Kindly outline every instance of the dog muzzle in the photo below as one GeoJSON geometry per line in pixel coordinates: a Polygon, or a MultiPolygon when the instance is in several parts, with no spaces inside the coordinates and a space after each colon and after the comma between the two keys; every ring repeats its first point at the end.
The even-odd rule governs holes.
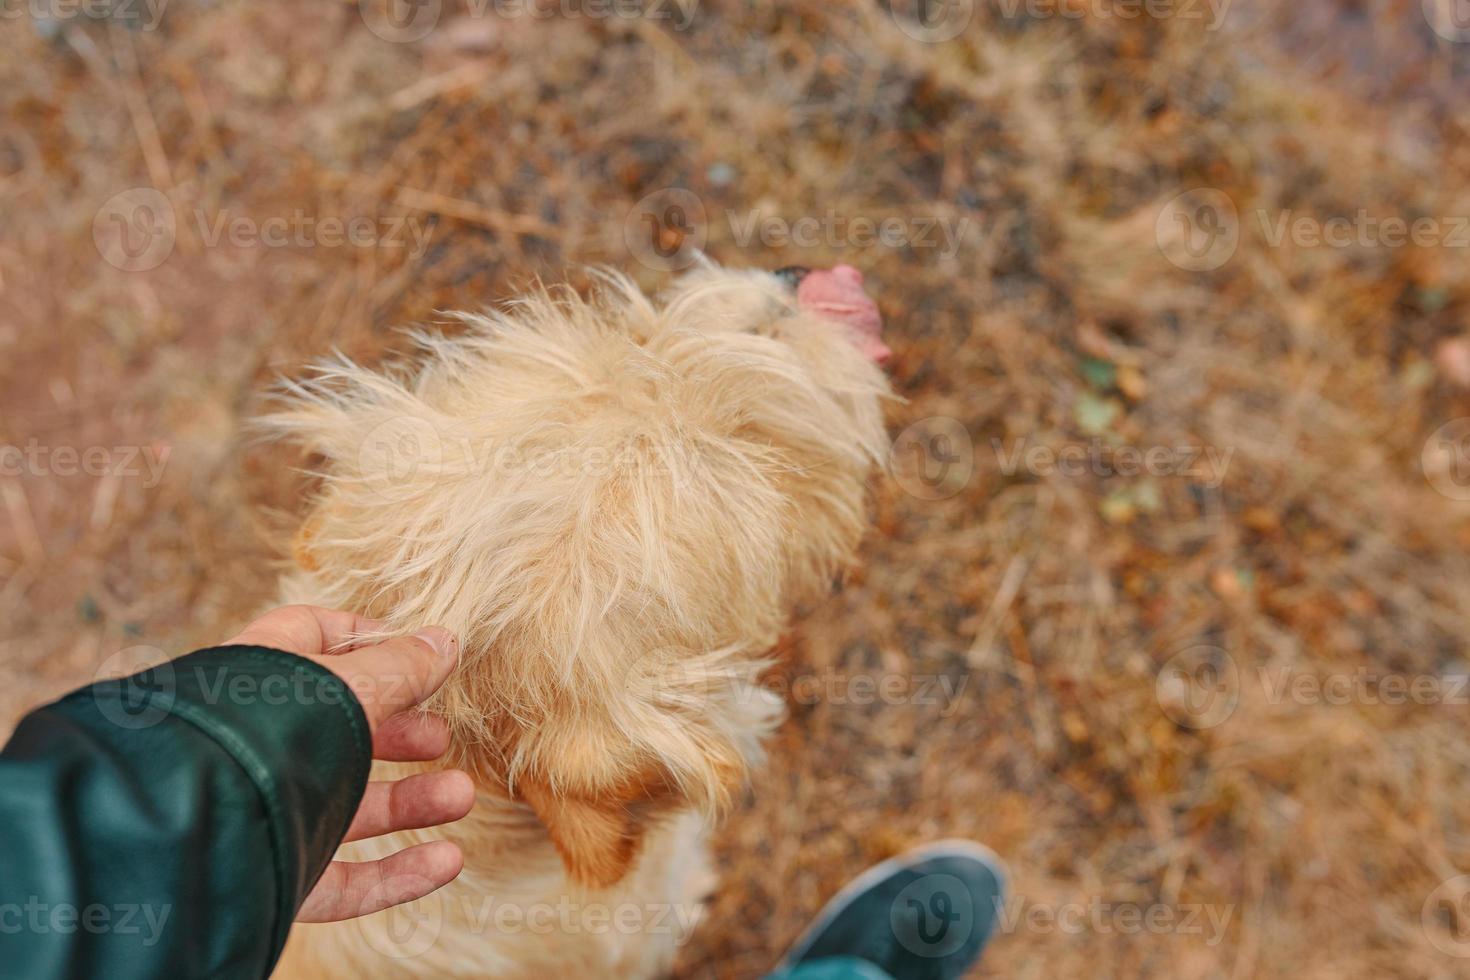
{"type": "Polygon", "coordinates": [[[798,305],[802,310],[842,324],[862,352],[878,364],[883,364],[891,357],[892,351],[882,340],[882,321],[879,308],[863,289],[864,277],[860,271],[850,265],[840,265],[831,269],[813,270],[797,266],[788,266],[773,273],[795,291],[798,305]]]}

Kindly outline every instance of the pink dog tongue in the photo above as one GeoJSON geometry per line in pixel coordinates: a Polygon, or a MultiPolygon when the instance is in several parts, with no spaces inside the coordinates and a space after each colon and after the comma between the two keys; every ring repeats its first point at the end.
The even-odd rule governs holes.
{"type": "Polygon", "coordinates": [[[880,364],[884,363],[893,352],[881,339],[882,320],[877,305],[864,291],[862,272],[848,265],[840,265],[829,270],[813,270],[803,278],[797,289],[798,304],[802,309],[842,323],[864,354],[880,364]]]}

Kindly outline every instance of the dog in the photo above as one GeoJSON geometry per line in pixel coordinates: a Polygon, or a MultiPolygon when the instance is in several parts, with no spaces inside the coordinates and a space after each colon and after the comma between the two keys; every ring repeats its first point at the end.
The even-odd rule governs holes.
{"type": "MultiPolygon", "coordinates": [[[[265,427],[319,455],[321,481],[296,540],[280,601],[358,610],[403,631],[435,623],[457,632],[464,655],[456,672],[425,708],[448,721],[454,746],[443,763],[465,768],[478,786],[476,809],[454,825],[346,845],[338,857],[364,861],[444,836],[460,842],[467,862],[457,881],[411,906],[340,923],[295,927],[278,977],[656,977],[667,973],[713,885],[704,834],[761,759],[761,741],[783,718],[784,704],[758,681],[794,607],[825,594],[853,556],[867,522],[866,480],[885,453],[882,320],[856,269],[732,270],[703,261],[654,301],[616,273],[601,273],[593,297],[542,287],[492,313],[459,315],[463,332],[415,335],[419,354],[402,366],[376,372],[339,358],[283,389],[265,427]]],[[[373,779],[392,779],[431,767],[375,762],[373,779]]]]}

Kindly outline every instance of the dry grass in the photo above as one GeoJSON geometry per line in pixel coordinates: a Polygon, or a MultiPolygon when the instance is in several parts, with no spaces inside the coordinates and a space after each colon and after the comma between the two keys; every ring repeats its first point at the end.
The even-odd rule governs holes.
{"type": "Polygon", "coordinates": [[[423,43],[389,45],[366,30],[353,3],[174,4],[153,33],[79,21],[42,34],[23,18],[0,31],[0,367],[0,444],[168,449],[164,480],[50,473],[0,477],[0,613],[6,621],[0,719],[82,682],[114,651],[144,642],[175,651],[221,636],[272,594],[275,531],[289,523],[303,484],[279,450],[249,446],[240,429],[264,383],[335,346],[371,361],[404,346],[393,327],[503,298],[535,274],[560,280],[588,262],[617,264],[656,288],[665,278],[631,258],[622,225],[634,202],[662,186],[691,187],[709,215],[708,251],[721,261],[768,266],[849,261],[866,269],[890,320],[901,406],[892,431],[935,415],[959,421],[974,442],[974,474],[947,500],[925,500],[882,478],[863,570],[796,627],[779,681],[801,696],[747,802],[718,835],[725,885],[682,964],[685,976],[757,976],[843,878],[906,844],[945,835],[981,838],[1009,858],[1024,907],[1123,905],[1229,914],[1224,932],[1127,928],[1116,916],[1066,932],[1025,919],[994,944],[982,972],[1010,976],[1455,976],[1470,966],[1434,945],[1470,933],[1470,916],[1425,900],[1470,867],[1466,704],[1330,704],[1274,695],[1281,674],[1463,678],[1470,611],[1470,505],[1434,492],[1421,473],[1421,448],[1439,425],[1470,413],[1461,334],[1470,305],[1470,252],[1450,245],[1272,246],[1257,215],[1470,216],[1469,46],[1435,39],[1414,0],[1298,4],[1287,11],[1239,0],[1218,33],[1193,20],[1010,17],[996,0],[957,41],[916,43],[875,2],[703,2],[687,31],[652,21],[469,18],[458,3],[423,43]],[[970,220],[961,248],[741,245],[726,214],[970,220]],[[432,234],[428,248],[208,245],[195,216],[268,217],[411,218],[432,234]],[[1231,453],[1224,478],[1004,472],[1013,447],[1085,445],[1093,438],[1139,448],[1194,445],[1231,453]],[[1206,185],[1228,193],[1242,219],[1239,251],[1217,271],[1188,272],[1161,257],[1155,219],[1179,192],[1206,185]],[[125,273],[99,260],[92,218],[119,190],[153,186],[180,216],[174,254],[153,271],[125,273]],[[1211,728],[1179,723],[1166,663],[1197,644],[1218,649],[1237,708],[1211,728]],[[854,677],[945,678],[956,697],[861,705],[854,677]]]}

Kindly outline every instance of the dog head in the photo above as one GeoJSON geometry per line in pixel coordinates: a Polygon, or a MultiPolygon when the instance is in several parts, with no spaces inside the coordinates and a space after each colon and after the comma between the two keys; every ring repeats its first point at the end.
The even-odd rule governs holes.
{"type": "Polygon", "coordinates": [[[851,557],[865,524],[865,479],[885,447],[880,402],[889,389],[877,366],[876,314],[851,271],[779,275],[705,267],[686,277],[657,303],[614,275],[590,301],[567,291],[540,291],[493,314],[465,315],[462,335],[418,337],[424,356],[393,371],[374,371],[340,360],[288,388],[268,427],[299,439],[324,457],[321,486],[297,544],[299,598],[365,612],[405,630],[433,622],[458,632],[464,653],[460,669],[430,705],[454,730],[458,763],[528,803],[546,825],[574,878],[593,886],[611,885],[629,870],[645,827],[675,809],[718,810],[741,784],[782,706],[757,680],[794,604],[822,593],[851,557]]]}

